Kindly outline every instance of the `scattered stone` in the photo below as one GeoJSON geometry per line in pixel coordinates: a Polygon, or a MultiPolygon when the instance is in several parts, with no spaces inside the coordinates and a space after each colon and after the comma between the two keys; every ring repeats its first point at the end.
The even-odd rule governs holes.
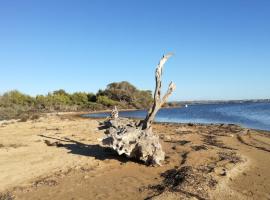
{"type": "Polygon", "coordinates": [[[56,142],[52,142],[48,140],[44,140],[44,141],[47,146],[52,146],[61,147],[65,146],[63,144],[57,141],[56,142]]]}
{"type": "Polygon", "coordinates": [[[164,141],[167,142],[171,142],[172,138],[171,140],[171,136],[167,135],[166,134],[164,141]]]}
{"type": "Polygon", "coordinates": [[[216,168],[215,171],[216,174],[222,176],[226,176],[227,174],[226,169],[222,168],[216,168]]]}

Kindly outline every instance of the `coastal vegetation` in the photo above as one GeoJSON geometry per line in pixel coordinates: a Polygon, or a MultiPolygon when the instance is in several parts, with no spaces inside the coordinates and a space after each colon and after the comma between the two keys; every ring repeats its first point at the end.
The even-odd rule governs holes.
{"type": "Polygon", "coordinates": [[[152,92],[149,90],[140,90],[130,83],[125,81],[122,82],[112,83],[107,86],[105,90],[99,90],[96,94],[92,93],[84,92],[79,92],[69,93],[62,89],[50,92],[46,95],[42,95],[32,96],[25,94],[17,90],[14,90],[6,92],[2,95],[0,95],[0,120],[6,119],[17,118],[22,118],[35,117],[37,113],[48,112],[55,112],[78,111],[95,111],[100,110],[111,109],[114,105],[121,109],[141,109],[148,108],[153,100],[152,96],[152,92]]]}

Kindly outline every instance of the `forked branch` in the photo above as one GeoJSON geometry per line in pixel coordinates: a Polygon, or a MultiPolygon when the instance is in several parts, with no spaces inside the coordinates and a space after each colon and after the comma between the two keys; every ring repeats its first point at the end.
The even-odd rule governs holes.
{"type": "Polygon", "coordinates": [[[172,82],[171,82],[167,91],[165,95],[161,98],[161,93],[162,81],[161,81],[163,69],[164,65],[169,58],[174,54],[170,53],[165,55],[164,55],[157,66],[155,75],[156,85],[154,95],[154,101],[152,107],[150,108],[146,117],[142,122],[142,128],[145,129],[150,129],[152,125],[154,119],[158,111],[162,106],[168,99],[168,98],[176,88],[176,85],[172,82]]]}

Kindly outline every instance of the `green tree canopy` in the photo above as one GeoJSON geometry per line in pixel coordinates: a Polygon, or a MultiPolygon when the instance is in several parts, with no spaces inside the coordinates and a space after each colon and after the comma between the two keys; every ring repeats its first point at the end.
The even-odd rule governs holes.
{"type": "Polygon", "coordinates": [[[2,96],[0,94],[0,119],[6,119],[15,117],[15,118],[22,114],[33,112],[42,112],[65,111],[93,110],[100,110],[110,108],[116,104],[119,108],[136,108],[140,109],[149,107],[153,100],[151,91],[147,90],[139,90],[133,85],[126,81],[121,82],[115,82],[107,85],[106,90],[99,90],[97,94],[82,92],[77,92],[70,94],[62,89],[54,91],[45,95],[37,95],[36,97],[32,97],[15,90],[4,93],[2,96]]]}
{"type": "Polygon", "coordinates": [[[108,85],[107,86],[105,90],[99,90],[98,94],[96,95],[106,96],[113,100],[126,103],[134,106],[137,108],[144,108],[148,106],[149,106],[152,101],[152,95],[151,91],[147,91],[139,90],[134,86],[128,82],[126,81],[122,81],[124,82],[115,82],[108,85]]]}
{"type": "Polygon", "coordinates": [[[30,106],[34,105],[35,101],[35,99],[28,95],[26,95],[16,90],[14,90],[4,93],[2,97],[1,98],[0,105],[6,107],[14,105],[26,106],[30,106]]]}

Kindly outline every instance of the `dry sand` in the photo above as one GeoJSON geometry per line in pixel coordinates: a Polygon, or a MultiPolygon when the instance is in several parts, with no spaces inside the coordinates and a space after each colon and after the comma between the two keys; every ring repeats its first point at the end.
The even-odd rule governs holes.
{"type": "Polygon", "coordinates": [[[68,115],[53,115],[45,116],[35,121],[19,122],[13,121],[0,124],[0,200],[9,199],[42,199],[66,200],[89,199],[225,199],[270,199],[270,133],[261,131],[249,130],[233,125],[156,124],[154,126],[154,131],[160,135],[162,145],[166,153],[166,160],[161,167],[147,166],[117,155],[109,149],[102,147],[98,139],[102,137],[104,133],[98,129],[99,124],[97,120],[84,119],[68,115]]]}

